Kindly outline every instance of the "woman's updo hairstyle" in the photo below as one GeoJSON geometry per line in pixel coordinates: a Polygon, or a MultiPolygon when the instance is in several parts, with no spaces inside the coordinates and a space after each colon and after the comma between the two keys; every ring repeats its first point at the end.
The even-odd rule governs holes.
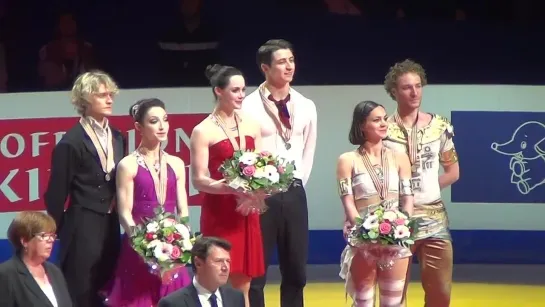
{"type": "Polygon", "coordinates": [[[231,77],[239,75],[243,76],[242,72],[236,68],[231,66],[224,66],[217,64],[212,65],[208,65],[205,70],[205,75],[208,79],[212,88],[214,96],[217,98],[217,96],[213,88],[217,87],[221,89],[225,89],[229,85],[231,77]]]}
{"type": "Polygon", "coordinates": [[[157,98],[149,98],[143,99],[138,101],[131,106],[129,110],[129,115],[133,118],[135,122],[142,124],[147,113],[151,108],[155,107],[159,107],[165,110],[165,106],[164,102],[157,98]]]}

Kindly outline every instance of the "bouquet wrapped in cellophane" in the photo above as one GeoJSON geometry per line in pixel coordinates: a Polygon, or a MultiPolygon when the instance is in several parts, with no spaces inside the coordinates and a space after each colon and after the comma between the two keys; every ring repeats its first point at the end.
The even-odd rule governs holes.
{"type": "Polygon", "coordinates": [[[407,214],[395,208],[387,208],[382,204],[374,208],[370,208],[366,215],[362,218],[358,218],[356,224],[350,231],[348,238],[348,244],[356,248],[363,254],[366,259],[376,261],[381,270],[385,270],[392,267],[395,260],[411,256],[410,248],[414,243],[414,236],[416,225],[415,220],[409,218],[407,214]]]}
{"type": "Polygon", "coordinates": [[[171,213],[165,211],[163,206],[158,206],[155,210],[155,216],[152,218],[147,218],[141,223],[136,226],[131,236],[131,243],[133,248],[143,259],[148,265],[152,273],[157,275],[166,283],[170,282],[173,277],[172,273],[177,271],[179,267],[191,264],[191,250],[196,239],[190,230],[188,217],[180,218],[171,213]]]}
{"type": "Polygon", "coordinates": [[[247,193],[250,197],[239,198],[237,210],[244,213],[255,212],[264,213],[267,208],[264,201],[267,197],[280,192],[286,192],[294,180],[294,173],[295,167],[293,162],[289,162],[285,159],[265,151],[259,152],[238,150],[234,153],[233,157],[224,161],[218,170],[224,175],[224,180],[231,188],[247,193]]]}

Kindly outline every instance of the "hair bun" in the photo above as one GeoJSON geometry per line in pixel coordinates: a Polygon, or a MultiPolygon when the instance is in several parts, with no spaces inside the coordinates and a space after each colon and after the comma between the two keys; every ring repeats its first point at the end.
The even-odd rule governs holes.
{"type": "Polygon", "coordinates": [[[223,67],[222,65],[218,64],[214,64],[212,65],[208,65],[205,70],[205,75],[209,81],[213,78],[213,76],[217,74],[223,67]]]}
{"type": "Polygon", "coordinates": [[[137,102],[131,106],[129,110],[129,115],[134,119],[135,119],[138,111],[139,105],[140,107],[140,102],[137,102]]]}

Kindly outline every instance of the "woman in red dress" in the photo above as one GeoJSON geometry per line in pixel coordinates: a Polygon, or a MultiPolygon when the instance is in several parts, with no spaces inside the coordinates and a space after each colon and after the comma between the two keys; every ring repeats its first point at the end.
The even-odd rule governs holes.
{"type": "Polygon", "coordinates": [[[211,236],[220,237],[227,240],[232,244],[230,270],[230,280],[233,287],[239,289],[244,293],[246,301],[246,307],[249,307],[248,295],[251,279],[265,275],[264,258],[259,215],[255,213],[243,212],[237,209],[237,197],[248,197],[219,180],[224,179],[218,168],[227,159],[232,158],[234,151],[259,149],[261,136],[258,124],[239,112],[245,95],[245,81],[240,71],[234,67],[217,65],[207,67],[206,74],[210,81],[217,104],[213,112],[193,129],[190,142],[192,183],[196,189],[202,192],[204,197],[201,209],[200,229],[203,236],[211,236]]]}

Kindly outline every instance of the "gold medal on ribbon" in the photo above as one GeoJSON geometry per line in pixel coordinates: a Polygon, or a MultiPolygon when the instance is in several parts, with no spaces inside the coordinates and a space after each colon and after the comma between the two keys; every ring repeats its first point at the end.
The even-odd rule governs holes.
{"type": "Polygon", "coordinates": [[[107,130],[107,146],[105,149],[100,141],[99,142],[98,136],[95,131],[92,127],[88,119],[81,118],[79,122],[91,140],[97,152],[100,161],[101,167],[105,175],[104,176],[105,181],[109,182],[111,179],[111,173],[114,168],[114,161],[113,140],[111,130],[109,127],[107,130]]]}

